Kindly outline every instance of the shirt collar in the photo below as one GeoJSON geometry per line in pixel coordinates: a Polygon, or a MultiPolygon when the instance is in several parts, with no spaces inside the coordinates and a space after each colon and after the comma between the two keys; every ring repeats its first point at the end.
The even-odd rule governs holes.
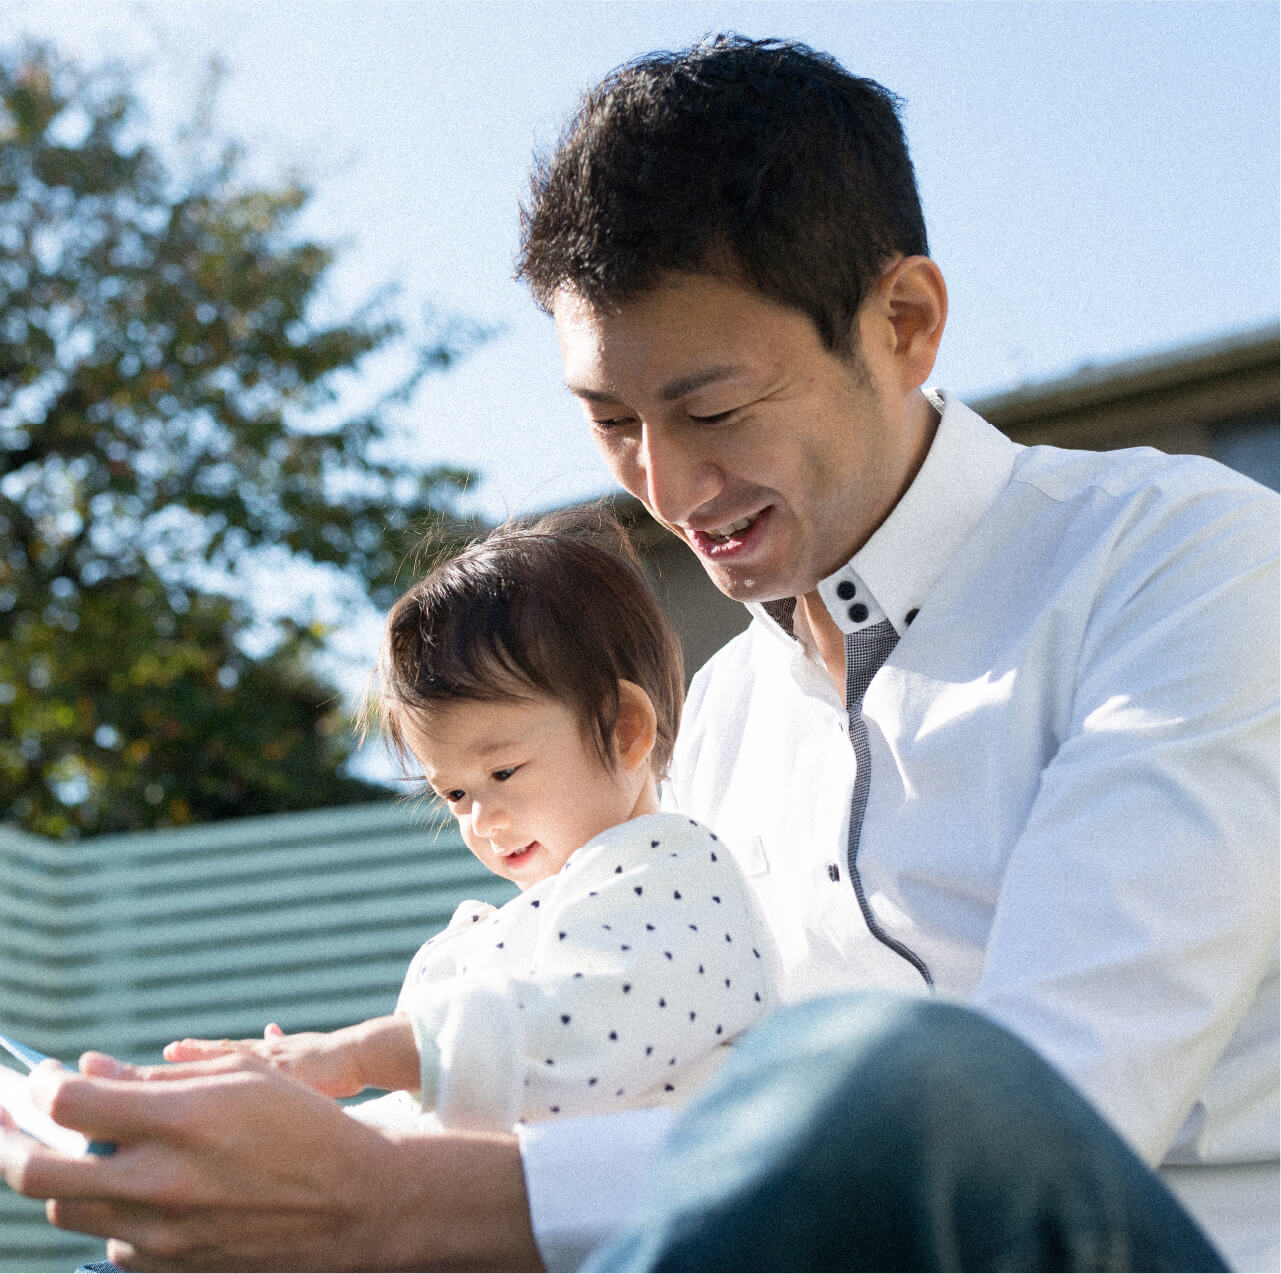
{"type": "MultiPolygon", "coordinates": [[[[849,561],[819,583],[818,590],[834,622],[843,633],[857,632],[889,618],[901,637],[952,559],[1009,481],[1019,447],[949,393],[927,389],[927,396],[941,415],[932,444],[915,479],[885,521],[849,561]]],[[[791,601],[748,605],[754,615],[790,630],[791,601]]]]}

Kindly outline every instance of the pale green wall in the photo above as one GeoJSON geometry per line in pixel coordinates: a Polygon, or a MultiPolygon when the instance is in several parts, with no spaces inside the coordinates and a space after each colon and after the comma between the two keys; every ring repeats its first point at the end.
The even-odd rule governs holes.
{"type": "MultiPolygon", "coordinates": [[[[162,1044],[184,1035],[255,1036],[273,1019],[287,1030],[332,1028],[390,1011],[408,961],[421,942],[445,925],[457,903],[469,897],[501,904],[515,888],[491,875],[464,849],[452,823],[440,825],[420,807],[392,801],[311,813],[229,821],[178,831],[96,838],[69,845],[45,841],[0,827],[0,1030],[67,1060],[92,1047],[132,1060],[158,1060],[162,1044]]],[[[42,1207],[0,1188],[0,1271],[72,1270],[80,1261],[101,1259],[102,1243],[55,1231],[44,1221],[42,1207]]]]}

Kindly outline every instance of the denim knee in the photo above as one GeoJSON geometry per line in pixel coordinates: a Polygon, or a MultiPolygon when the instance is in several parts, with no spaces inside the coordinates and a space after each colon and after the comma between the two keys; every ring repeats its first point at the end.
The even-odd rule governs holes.
{"type": "Polygon", "coordinates": [[[1064,1079],[1019,1040],[972,1009],[932,998],[869,992],[824,998],[783,1009],[741,1038],[713,1084],[675,1126],[648,1199],[629,1235],[593,1257],[588,1269],[774,1270],[1053,1269],[1068,1270],[1221,1269],[1223,1264],[1162,1185],[1064,1079]]]}

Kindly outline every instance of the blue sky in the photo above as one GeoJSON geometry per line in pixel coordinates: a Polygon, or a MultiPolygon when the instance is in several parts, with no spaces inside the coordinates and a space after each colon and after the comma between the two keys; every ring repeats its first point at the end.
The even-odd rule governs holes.
{"type": "MultiPolygon", "coordinates": [[[[406,447],[481,471],[474,507],[494,517],[549,508],[609,489],[610,481],[563,386],[552,326],[511,279],[518,207],[533,149],[553,141],[577,94],[621,61],[657,47],[679,47],[714,29],[803,39],[901,94],[934,254],[950,284],[951,313],[934,381],[967,397],[1277,321],[1278,308],[1278,6],[1270,0],[1075,0],[831,0],[825,3],[526,0],[340,0],[162,3],[61,0],[0,0],[0,37],[39,36],[84,59],[123,54],[143,68],[138,82],[162,131],[189,112],[210,55],[228,65],[219,119],[245,145],[265,178],[298,166],[317,188],[306,230],[345,243],[333,283],[335,303],[350,306],[389,279],[399,284],[410,313],[426,303],[502,329],[452,373],[430,381],[414,407],[406,447]]],[[[359,690],[377,645],[377,623],[343,625],[331,670],[350,691],[359,690]]]]}
{"type": "Polygon", "coordinates": [[[1275,319],[1278,312],[1278,5],[1260,0],[1123,2],[982,0],[796,3],[480,0],[441,4],[413,0],[108,3],[0,0],[0,30],[46,37],[82,58],[120,52],[147,65],[141,83],[161,126],[190,107],[206,58],[219,53],[229,66],[220,116],[268,176],[297,164],[317,185],[308,231],[347,243],[334,281],[338,301],[352,302],[388,279],[400,284],[411,312],[425,302],[502,327],[502,334],[422,394],[408,446],[482,472],[476,503],[491,515],[537,510],[607,489],[609,480],[562,385],[552,326],[510,278],[517,233],[516,208],[534,146],[550,143],[578,93],[622,60],[656,47],[680,46],[715,28],[804,39],[907,98],[906,118],[933,246],[951,289],[951,315],[935,381],[970,397],[1093,364],[1229,333],[1275,319]]]}

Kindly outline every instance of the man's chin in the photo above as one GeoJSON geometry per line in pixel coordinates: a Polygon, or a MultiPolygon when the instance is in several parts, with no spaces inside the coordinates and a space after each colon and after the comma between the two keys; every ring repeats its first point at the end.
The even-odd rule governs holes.
{"type": "Polygon", "coordinates": [[[765,577],[759,574],[739,573],[711,563],[700,557],[700,563],[711,581],[722,594],[736,602],[761,604],[793,598],[798,594],[785,583],[765,577]]]}
{"type": "Polygon", "coordinates": [[[794,598],[804,591],[796,589],[794,580],[763,569],[761,562],[736,564],[729,555],[719,559],[701,552],[690,539],[677,528],[665,523],[663,525],[680,539],[694,556],[717,590],[730,599],[742,603],[765,603],[794,598]]]}

